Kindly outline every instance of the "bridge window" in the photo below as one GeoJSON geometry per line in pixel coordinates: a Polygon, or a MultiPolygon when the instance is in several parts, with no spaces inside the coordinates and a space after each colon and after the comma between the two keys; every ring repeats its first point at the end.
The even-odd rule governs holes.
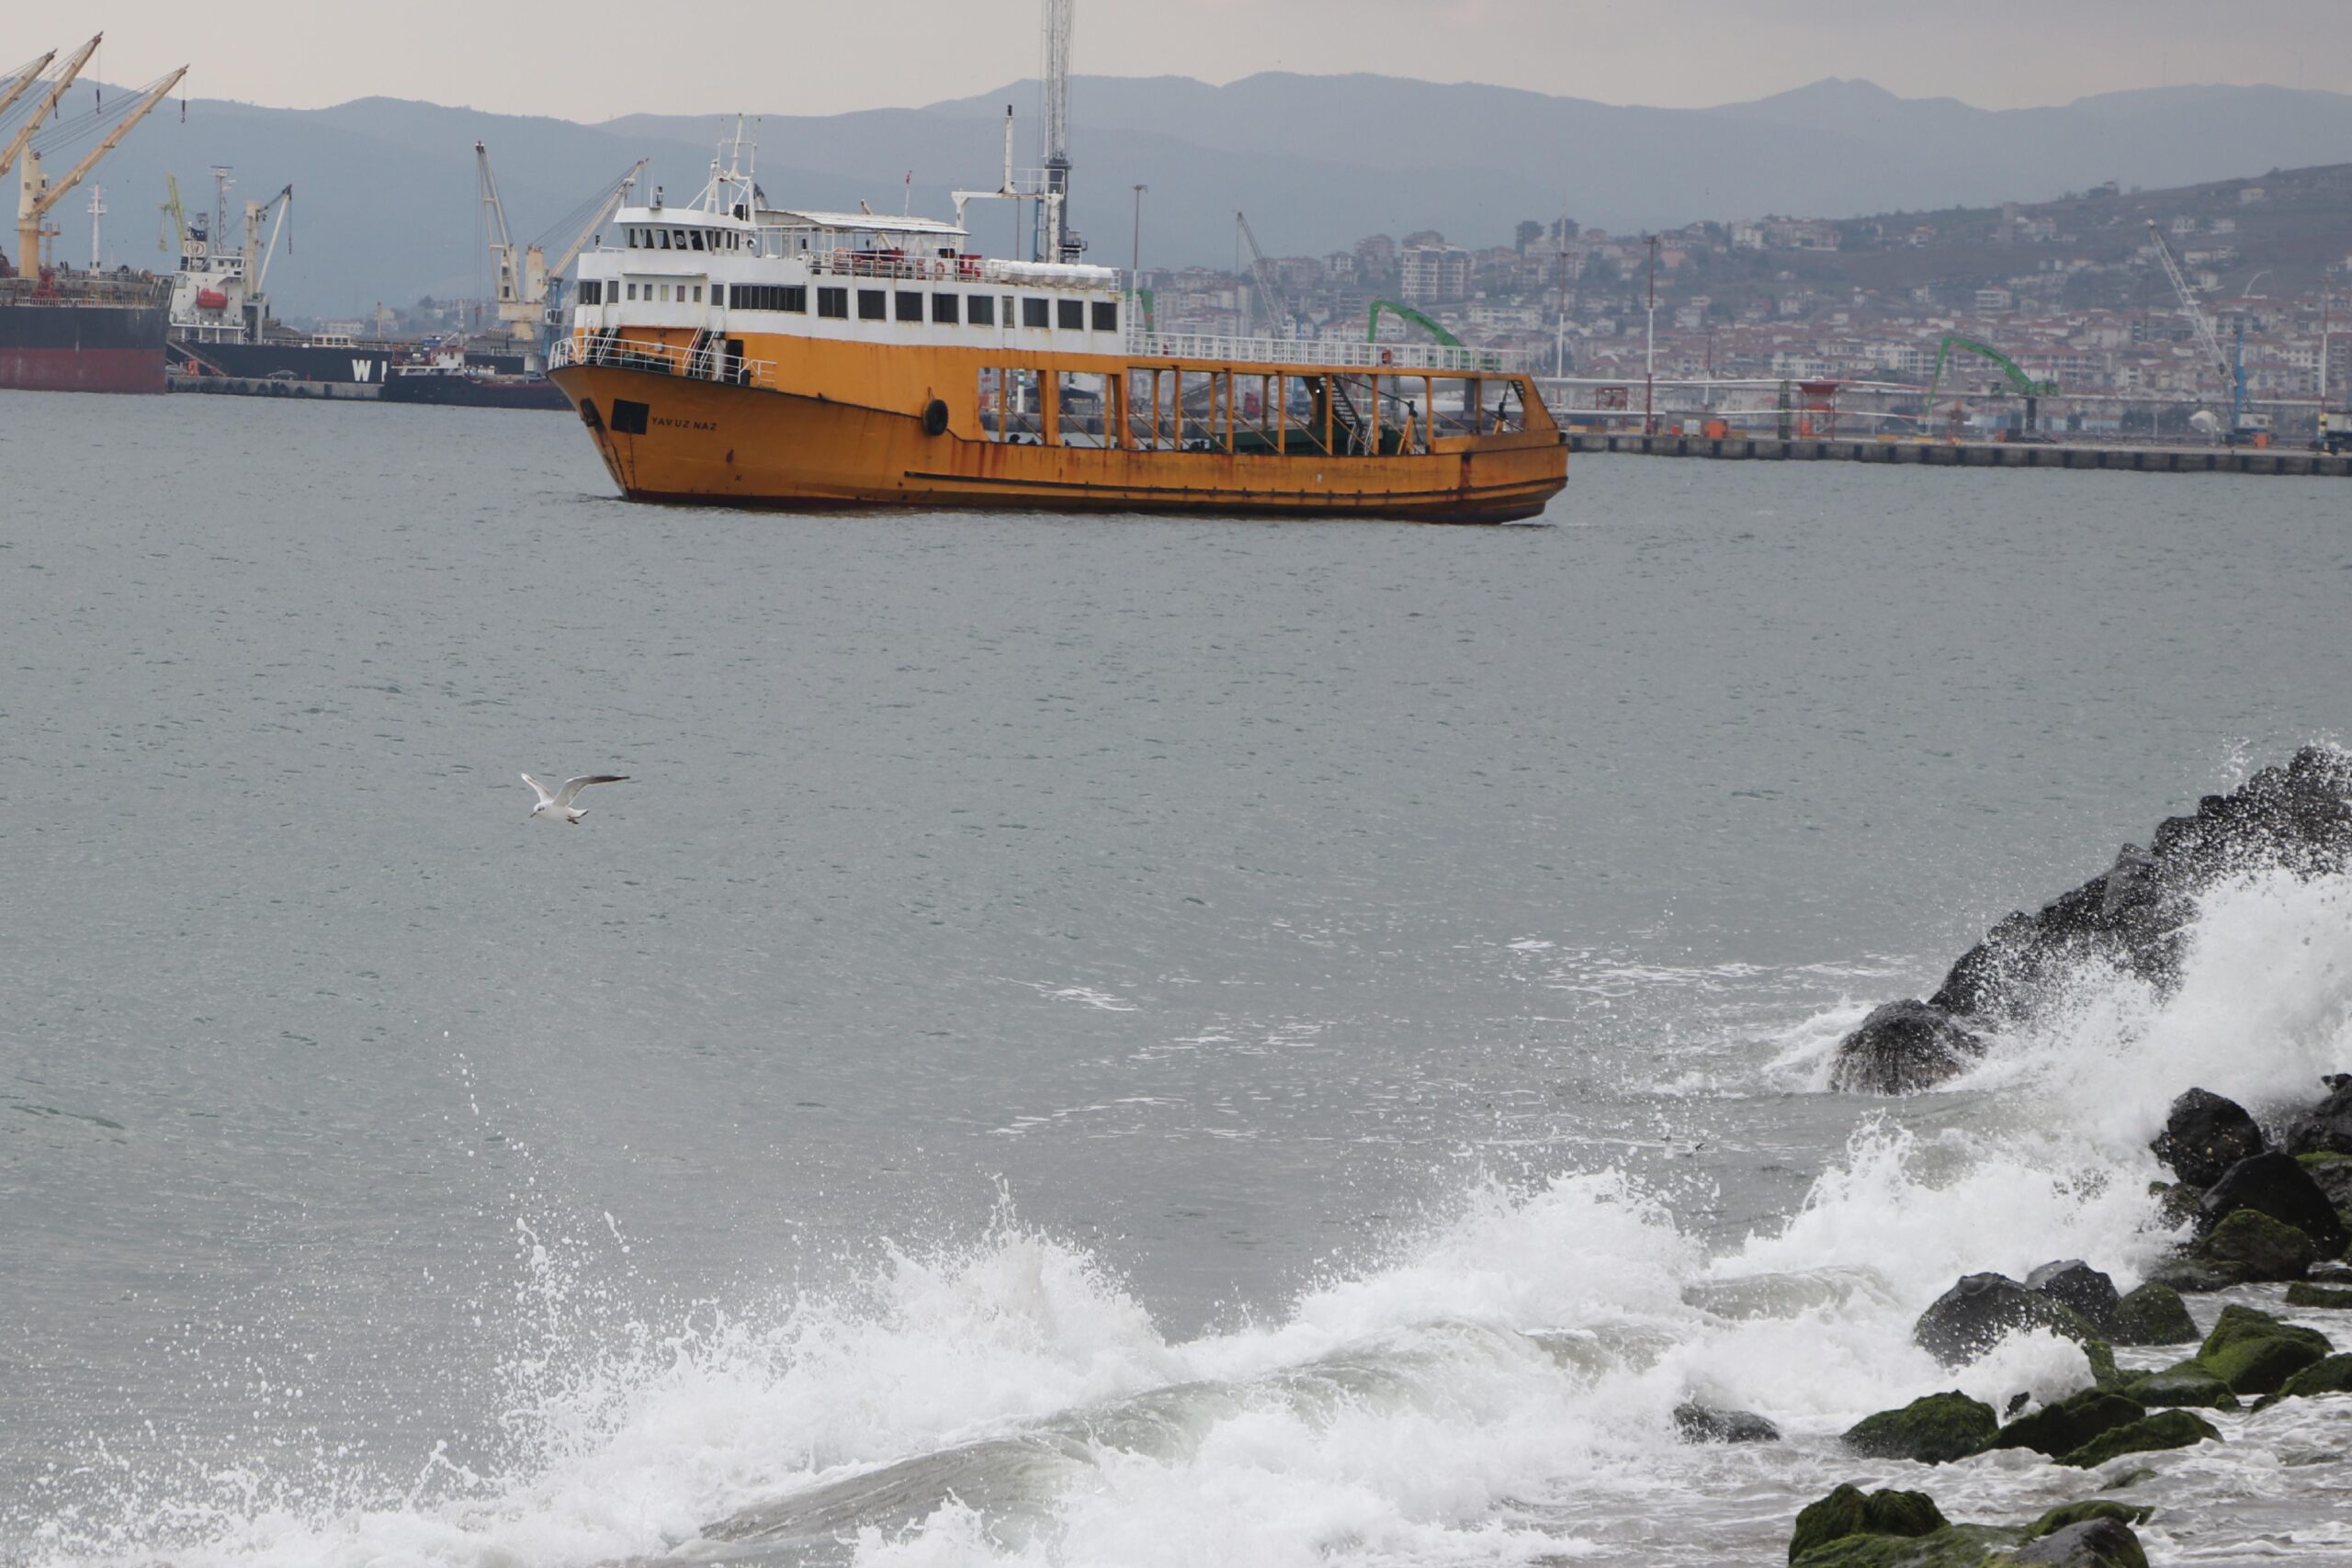
{"type": "Polygon", "coordinates": [[[731,308],[806,314],[808,308],[808,288],[803,286],[736,285],[729,289],[729,299],[731,308]]]}
{"type": "Polygon", "coordinates": [[[1118,328],[1118,304],[1114,301],[1096,301],[1091,304],[1091,328],[1097,332],[1116,332],[1118,328]]]}
{"type": "Polygon", "coordinates": [[[1022,300],[1022,325],[1025,328],[1048,328],[1050,324],[1050,301],[1042,298],[1023,297],[1022,300]]]}
{"type": "Polygon", "coordinates": [[[924,313],[924,296],[921,291],[910,290],[896,291],[895,305],[895,319],[900,321],[922,321],[924,313]]]}
{"type": "Polygon", "coordinates": [[[934,322],[955,324],[958,321],[960,295],[951,292],[935,292],[932,297],[932,318],[934,322]]]}
{"type": "Polygon", "coordinates": [[[700,252],[705,250],[705,237],[702,230],[689,231],[691,248],[695,251],[700,252]]]}
{"type": "Polygon", "coordinates": [[[993,325],[995,321],[995,297],[977,294],[969,297],[967,310],[967,320],[970,325],[993,325]]]}
{"type": "Polygon", "coordinates": [[[848,315],[847,289],[842,287],[820,287],[818,290],[818,315],[824,319],[846,319],[848,315]]]}
{"type": "Polygon", "coordinates": [[[863,321],[884,321],[888,319],[888,296],[886,291],[877,289],[860,289],[858,293],[858,318],[863,321]]]}
{"type": "Polygon", "coordinates": [[[1063,299],[1056,301],[1057,307],[1058,327],[1066,331],[1082,331],[1085,324],[1085,302],[1078,299],[1063,299]]]}
{"type": "Polygon", "coordinates": [[[594,279],[582,279],[578,283],[576,290],[578,303],[583,305],[595,305],[601,303],[601,281],[594,279]]]}

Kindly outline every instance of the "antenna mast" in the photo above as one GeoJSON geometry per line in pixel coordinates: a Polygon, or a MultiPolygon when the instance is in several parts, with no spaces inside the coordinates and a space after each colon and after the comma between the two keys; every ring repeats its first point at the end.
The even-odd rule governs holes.
{"type": "Polygon", "coordinates": [[[1083,241],[1069,226],[1067,208],[1070,172],[1069,86],[1075,0],[1044,0],[1044,67],[1042,82],[1045,188],[1035,260],[1059,262],[1076,261],[1085,249],[1083,241]]]}

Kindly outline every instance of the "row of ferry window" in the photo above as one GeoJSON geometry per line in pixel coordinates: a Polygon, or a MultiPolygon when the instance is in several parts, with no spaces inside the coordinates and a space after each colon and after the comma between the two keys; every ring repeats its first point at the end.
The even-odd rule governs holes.
{"type": "Polygon", "coordinates": [[[741,232],[728,231],[707,231],[698,228],[666,229],[629,226],[627,230],[627,248],[705,252],[733,251],[752,248],[745,242],[748,237],[741,232]]]}
{"type": "MultiPolygon", "coordinates": [[[[999,319],[997,296],[941,291],[857,289],[855,316],[862,321],[888,321],[994,326],[999,319]]],[[[1083,331],[1118,331],[1117,301],[1003,296],[1003,321],[1010,325],[1017,304],[1023,328],[1083,331]]],[[[688,286],[586,279],[577,286],[581,305],[605,303],[608,288],[612,301],[645,299],[662,302],[702,303],[702,286],[688,286]]],[[[728,285],[723,299],[730,309],[807,314],[810,291],[807,286],[728,285]]],[[[822,319],[850,319],[850,289],[842,286],[816,288],[817,315],[822,319]]],[[[713,287],[713,303],[721,299],[719,288],[713,287]]]]}

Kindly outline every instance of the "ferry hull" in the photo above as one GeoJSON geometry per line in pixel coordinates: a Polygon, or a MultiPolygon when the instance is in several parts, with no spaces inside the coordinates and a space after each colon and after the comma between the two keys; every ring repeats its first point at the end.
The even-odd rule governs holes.
{"type": "Polygon", "coordinates": [[[629,500],[779,508],[896,507],[938,509],[1142,512],[1370,518],[1459,523],[1503,523],[1536,516],[1565,485],[1566,446],[1549,430],[1467,450],[1382,457],[1311,457],[1012,445],[948,431],[930,434],[921,416],[810,396],[611,367],[572,364],[549,376],[579,411],[616,485],[629,500]]]}

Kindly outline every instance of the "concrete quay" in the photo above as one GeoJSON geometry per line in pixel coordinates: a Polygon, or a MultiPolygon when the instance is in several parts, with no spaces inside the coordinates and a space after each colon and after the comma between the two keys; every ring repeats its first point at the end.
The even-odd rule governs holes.
{"type": "Polygon", "coordinates": [[[345,383],[193,374],[173,370],[167,376],[169,392],[335,400],[374,400],[380,395],[379,387],[370,383],[345,383]]]}
{"type": "Polygon", "coordinates": [[[2131,446],[1853,439],[1730,435],[1723,436],[1570,432],[1572,452],[1755,461],[1836,461],[1956,468],[2103,469],[2142,472],[2352,477],[2352,455],[2331,456],[2303,448],[2131,446]]]}

